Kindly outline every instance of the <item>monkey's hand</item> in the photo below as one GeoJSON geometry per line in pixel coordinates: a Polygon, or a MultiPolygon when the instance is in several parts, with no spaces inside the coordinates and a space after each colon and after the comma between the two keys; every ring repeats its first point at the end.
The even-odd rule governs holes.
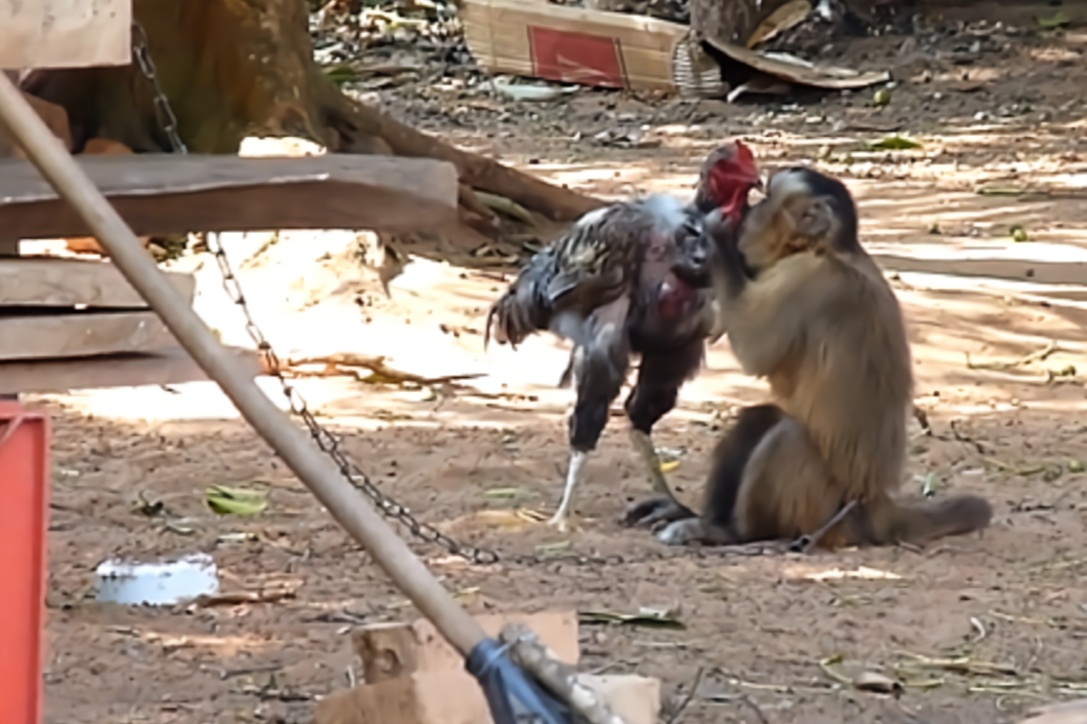
{"type": "Polygon", "coordinates": [[[712,240],[714,248],[713,263],[714,272],[725,295],[729,298],[734,298],[740,295],[749,281],[755,278],[756,274],[749,266],[746,259],[739,249],[737,232],[733,220],[717,210],[707,216],[704,222],[704,233],[712,240]]]}
{"type": "Polygon", "coordinates": [[[673,499],[662,496],[647,499],[636,503],[629,507],[624,517],[623,524],[629,527],[648,527],[655,531],[672,522],[692,518],[697,519],[696,514],[688,508],[680,504],[673,499]]]}

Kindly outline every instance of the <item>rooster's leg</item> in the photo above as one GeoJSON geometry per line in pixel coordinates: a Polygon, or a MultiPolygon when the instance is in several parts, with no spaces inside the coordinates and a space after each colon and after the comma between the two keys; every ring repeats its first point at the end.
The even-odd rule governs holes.
{"type": "Polygon", "coordinates": [[[562,531],[566,530],[575,490],[581,482],[584,474],[584,466],[587,461],[589,452],[575,449],[571,455],[563,494],[560,504],[554,515],[549,519],[548,524],[562,531]]]}
{"type": "Polygon", "coordinates": [[[665,477],[651,436],[652,428],[660,419],[674,408],[681,385],[696,374],[701,365],[704,353],[704,343],[702,339],[696,339],[677,348],[643,353],[636,384],[625,404],[626,413],[631,423],[630,439],[633,446],[644,464],[657,507],[666,508],[676,508],[681,507],[670,488],[665,477]]]}
{"type": "Polygon", "coordinates": [[[624,324],[627,305],[625,299],[597,310],[590,320],[592,333],[573,357],[573,374],[577,395],[575,408],[569,420],[569,440],[571,455],[564,491],[560,505],[548,524],[565,531],[572,513],[574,496],[583,479],[585,465],[590,453],[594,450],[606,424],[610,405],[619,395],[629,367],[629,351],[624,324]]]}

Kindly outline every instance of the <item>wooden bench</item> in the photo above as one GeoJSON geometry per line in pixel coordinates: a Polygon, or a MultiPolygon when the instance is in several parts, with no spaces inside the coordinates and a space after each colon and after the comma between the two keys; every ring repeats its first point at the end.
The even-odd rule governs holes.
{"type": "MultiPolygon", "coordinates": [[[[80,156],[76,159],[138,235],[275,229],[352,228],[388,231],[425,230],[456,220],[458,175],[452,164],[424,159],[350,155],[329,155],[297,158],[144,154],[128,156],[80,156]]],[[[150,384],[173,384],[207,378],[125,279],[108,261],[40,257],[0,259],[0,395],[150,384]]],[[[90,230],[73,210],[61,200],[30,163],[20,158],[0,160],[0,232],[8,243],[0,256],[17,254],[11,240],[88,235],[90,230]]],[[[186,302],[191,303],[196,285],[191,275],[167,274],[186,302]]],[[[253,350],[230,348],[248,372],[260,374],[260,365],[253,350]]]]}

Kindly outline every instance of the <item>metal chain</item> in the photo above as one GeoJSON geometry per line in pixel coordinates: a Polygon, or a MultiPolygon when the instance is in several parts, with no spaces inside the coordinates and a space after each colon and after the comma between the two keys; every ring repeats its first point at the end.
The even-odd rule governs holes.
{"type": "MultiPolygon", "coordinates": [[[[240,283],[216,234],[210,233],[205,236],[208,249],[214,256],[220,271],[224,290],[244,315],[246,330],[263,359],[265,371],[277,379],[288,402],[291,412],[302,420],[318,447],[335,462],[344,478],[374,502],[384,515],[402,524],[417,538],[439,546],[451,553],[478,564],[496,563],[499,558],[497,552],[461,543],[442,533],[434,527],[415,518],[408,508],[385,494],[343,452],[338,438],[318,423],[301,394],[283,375],[280,359],[254,320],[240,283]]],[[[156,115],[175,153],[187,155],[188,149],[178,135],[176,117],[158,81],[155,67],[149,53],[146,33],[139,23],[133,22],[133,55],[137,65],[153,90],[156,115]]]]}
{"type": "Polygon", "coordinates": [[[159,125],[167,137],[174,152],[183,154],[187,154],[187,148],[178,134],[178,123],[168,99],[164,93],[158,80],[156,68],[149,52],[147,35],[143,27],[137,22],[132,22],[132,53],[135,61],[141,72],[149,83],[153,92],[153,106],[159,125]]]}
{"type": "MultiPolygon", "coordinates": [[[[408,508],[381,491],[369,478],[340,448],[340,439],[318,422],[303,397],[283,374],[280,359],[255,321],[239,281],[219,240],[217,233],[207,233],[204,241],[217,262],[224,290],[245,317],[245,328],[263,360],[263,369],[278,381],[292,413],[302,420],[318,448],[334,461],[345,479],[374,503],[385,516],[401,524],[415,537],[475,564],[493,564],[501,560],[522,565],[567,563],[582,566],[598,566],[693,557],[703,558],[738,554],[724,549],[674,549],[653,551],[636,559],[622,555],[596,556],[573,553],[565,554],[500,554],[495,550],[471,545],[447,536],[433,526],[416,518],[408,508]]],[[[178,134],[176,117],[159,83],[155,67],[149,53],[146,33],[139,23],[133,22],[133,58],[154,92],[153,103],[157,119],[168,139],[174,153],[187,154],[188,150],[178,134]]],[[[739,555],[753,555],[739,551],[739,555]]]]}

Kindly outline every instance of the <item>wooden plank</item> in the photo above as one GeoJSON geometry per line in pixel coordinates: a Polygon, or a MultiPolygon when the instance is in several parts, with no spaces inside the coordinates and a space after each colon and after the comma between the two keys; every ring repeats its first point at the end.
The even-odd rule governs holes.
{"type": "MultiPolygon", "coordinates": [[[[138,236],[206,231],[337,228],[406,231],[433,228],[456,221],[458,173],[452,164],[428,159],[335,154],[296,158],[241,158],[234,156],[143,154],[132,156],[79,156],[75,158],[138,236]]],[[[90,229],[68,205],[58,199],[51,187],[28,162],[20,159],[4,159],[0,161],[0,226],[23,238],[55,238],[90,234],[90,229]]]]}
{"type": "MultiPolygon", "coordinates": [[[[0,362],[0,395],[20,393],[61,393],[73,390],[175,384],[208,380],[207,376],[183,349],[175,346],[150,355],[101,356],[92,358],[19,362],[0,362]]],[[[258,357],[252,350],[228,347],[228,351],[235,357],[237,365],[248,375],[256,376],[261,373],[258,357]]]]}
{"type": "MultiPolygon", "coordinates": [[[[26,257],[13,259],[0,259],[0,307],[34,306],[47,307],[70,307],[85,305],[90,308],[148,308],[147,304],[113,264],[108,261],[86,260],[55,257],[26,257]]],[[[194,275],[174,272],[164,272],[168,280],[191,306],[194,298],[196,282],[194,275]]]]}
{"type": "Polygon", "coordinates": [[[131,40],[132,0],[0,0],[0,68],[51,68],[123,65],[131,63],[131,40]]]}
{"type": "Polygon", "coordinates": [[[133,312],[49,314],[14,316],[0,316],[0,361],[39,359],[57,359],[127,353],[149,353],[176,346],[177,342],[159,318],[151,311],[133,312]]]}

